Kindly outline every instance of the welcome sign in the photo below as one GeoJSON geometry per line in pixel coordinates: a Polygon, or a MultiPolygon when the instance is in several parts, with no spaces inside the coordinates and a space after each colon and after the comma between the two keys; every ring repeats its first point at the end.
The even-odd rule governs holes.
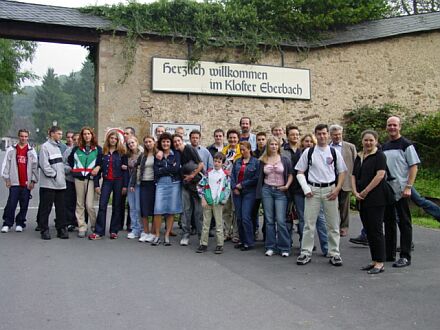
{"type": "Polygon", "coordinates": [[[299,69],[260,65],[248,65],[232,63],[221,63],[202,61],[197,62],[193,67],[185,60],[154,57],[152,61],[152,90],[156,92],[167,92],[222,95],[232,95],[254,97],[310,100],[311,96],[310,79],[310,71],[306,69],[299,69]]]}

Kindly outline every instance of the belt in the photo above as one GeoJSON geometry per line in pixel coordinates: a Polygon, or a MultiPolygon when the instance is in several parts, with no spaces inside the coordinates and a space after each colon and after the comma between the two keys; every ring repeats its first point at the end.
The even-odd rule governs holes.
{"type": "Polygon", "coordinates": [[[324,187],[328,187],[334,184],[335,184],[334,180],[333,182],[327,183],[317,183],[309,182],[307,183],[311,185],[311,186],[323,188],[324,187]]]}

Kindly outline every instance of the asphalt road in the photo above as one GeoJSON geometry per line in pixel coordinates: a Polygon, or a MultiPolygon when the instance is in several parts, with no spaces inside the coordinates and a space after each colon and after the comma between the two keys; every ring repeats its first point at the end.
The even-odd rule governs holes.
{"type": "MultiPolygon", "coordinates": [[[[327,259],[316,253],[310,265],[296,266],[294,256],[283,258],[279,256],[265,257],[262,242],[253,251],[241,252],[226,243],[224,255],[213,255],[214,241],[210,242],[209,252],[202,255],[195,253],[197,243],[193,235],[190,247],[179,247],[177,238],[173,239],[171,247],[160,246],[156,247],[123,238],[125,231],[118,240],[89,241],[77,238],[72,232],[69,240],[42,241],[33,229],[33,219],[24,233],[12,232],[0,235],[0,291],[1,329],[185,329],[365,329],[373,327],[377,329],[439,329],[438,304],[440,298],[439,231],[415,228],[414,239],[416,246],[412,266],[401,270],[394,269],[387,263],[385,273],[377,276],[368,275],[358,269],[369,261],[369,249],[351,245],[346,237],[342,239],[343,268],[330,266],[327,259]]],[[[359,222],[356,216],[352,220],[351,235],[357,234],[359,222]]],[[[35,219],[36,210],[31,210],[28,218],[35,219]]],[[[295,253],[299,247],[295,236],[295,253]]]]}
{"type": "MultiPolygon", "coordinates": [[[[279,256],[265,257],[261,241],[253,251],[243,252],[233,249],[232,243],[226,243],[224,255],[213,255],[214,241],[210,242],[209,252],[201,255],[195,253],[197,242],[193,235],[190,247],[178,247],[178,238],[172,239],[172,247],[155,247],[124,238],[127,233],[123,232],[118,240],[89,241],[77,238],[72,232],[69,240],[42,241],[34,230],[36,209],[31,208],[28,215],[28,228],[22,233],[0,234],[0,308],[1,312],[0,329],[166,329],[416,329],[440,329],[438,317],[440,295],[440,231],[415,227],[414,232],[415,249],[412,267],[396,270],[387,263],[384,274],[370,276],[358,269],[369,261],[369,249],[348,244],[348,238],[341,239],[341,251],[345,266],[339,268],[333,267],[317,252],[310,265],[300,266],[295,265],[295,255],[285,259],[279,256]]],[[[361,225],[357,215],[353,214],[350,230],[350,236],[356,236],[361,225]]],[[[2,207],[8,194],[2,185],[0,192],[2,207]]],[[[298,252],[298,240],[296,235],[294,253],[298,252]]]]}

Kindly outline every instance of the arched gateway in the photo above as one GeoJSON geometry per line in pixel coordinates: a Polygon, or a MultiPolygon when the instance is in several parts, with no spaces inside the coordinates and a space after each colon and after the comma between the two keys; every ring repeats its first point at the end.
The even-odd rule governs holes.
{"type": "Polygon", "coordinates": [[[336,33],[331,33],[321,42],[307,45],[309,52],[298,52],[295,45],[286,45],[281,52],[266,53],[260,61],[261,66],[247,66],[234,63],[215,63],[218,53],[205,54],[197,67],[189,68],[183,60],[188,56],[188,48],[183,43],[172,43],[170,38],[147,32],[148,39],[139,40],[133,70],[123,84],[119,82],[125,72],[125,61],[122,57],[123,41],[125,29],[119,26],[114,34],[112,23],[99,17],[80,13],[77,9],[21,3],[12,1],[0,1],[0,37],[29,40],[86,45],[92,47],[96,66],[96,120],[101,141],[106,127],[133,126],[142,134],[148,132],[152,123],[171,122],[201,124],[203,132],[212,132],[215,128],[236,126],[239,118],[245,114],[253,118],[254,128],[267,130],[274,121],[283,123],[292,122],[309,129],[319,122],[340,122],[344,113],[358,106],[391,103],[398,103],[417,112],[434,112],[440,108],[440,76],[438,68],[440,49],[440,13],[434,13],[373,21],[349,27],[336,33]]]}

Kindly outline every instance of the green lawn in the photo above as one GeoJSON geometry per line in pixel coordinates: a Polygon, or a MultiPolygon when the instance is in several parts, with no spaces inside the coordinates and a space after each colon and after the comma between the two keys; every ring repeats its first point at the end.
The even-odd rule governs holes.
{"type": "Polygon", "coordinates": [[[426,169],[420,169],[417,174],[416,180],[414,185],[418,192],[423,196],[427,197],[440,198],[440,170],[426,169]]]}
{"type": "Polygon", "coordinates": [[[412,219],[413,224],[419,226],[427,228],[440,229],[440,222],[436,221],[435,219],[431,217],[413,216],[412,219]]]}

